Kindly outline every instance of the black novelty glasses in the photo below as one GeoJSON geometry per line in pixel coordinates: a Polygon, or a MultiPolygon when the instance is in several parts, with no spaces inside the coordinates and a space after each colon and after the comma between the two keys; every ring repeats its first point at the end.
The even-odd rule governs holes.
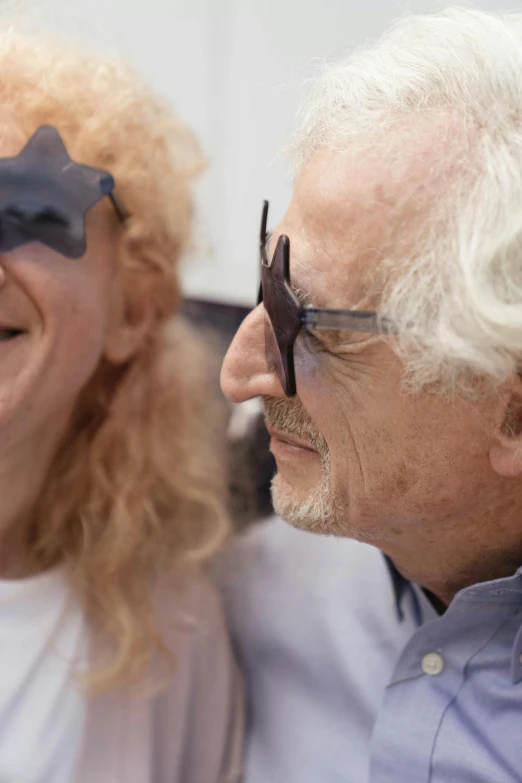
{"type": "Polygon", "coordinates": [[[7,252],[28,243],[37,241],[70,258],[81,258],[86,250],[85,216],[88,210],[104,197],[109,197],[119,220],[123,222],[130,217],[115,190],[114,179],[109,172],[78,163],[72,160],[57,129],[51,126],[40,126],[19,153],[12,157],[0,158],[0,253],[7,252]]]}
{"type": "Polygon", "coordinates": [[[388,334],[394,332],[393,325],[375,312],[319,308],[301,304],[292,287],[290,276],[290,239],[283,234],[279,238],[270,264],[266,254],[267,233],[268,202],[264,201],[262,215],[259,241],[261,265],[261,282],[258,303],[263,302],[265,314],[265,344],[266,358],[269,366],[275,368],[285,393],[288,397],[296,395],[296,386],[294,360],[294,344],[301,329],[316,330],[332,330],[388,334]]]}

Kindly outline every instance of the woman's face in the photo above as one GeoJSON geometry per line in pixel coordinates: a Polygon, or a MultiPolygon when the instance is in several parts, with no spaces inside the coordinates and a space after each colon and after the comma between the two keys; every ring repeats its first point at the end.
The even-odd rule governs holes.
{"type": "MultiPolygon", "coordinates": [[[[63,434],[76,400],[104,356],[110,361],[119,362],[126,358],[126,342],[129,336],[115,315],[117,296],[117,257],[121,228],[109,199],[102,197],[100,201],[87,210],[85,226],[86,250],[82,257],[71,259],[39,241],[26,242],[6,252],[0,252],[0,478],[13,472],[13,463],[18,467],[18,477],[24,472],[43,475],[63,434]]],[[[0,139],[0,158],[16,155],[22,146],[19,137],[4,135],[0,139]]]]}

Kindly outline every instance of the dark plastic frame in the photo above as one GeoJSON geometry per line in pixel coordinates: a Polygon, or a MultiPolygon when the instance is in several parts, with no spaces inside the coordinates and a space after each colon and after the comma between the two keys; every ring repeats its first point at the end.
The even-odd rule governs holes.
{"type": "Polygon", "coordinates": [[[292,290],[290,275],[290,239],[285,235],[280,235],[270,264],[266,254],[268,206],[266,199],[263,204],[259,241],[261,268],[261,282],[259,291],[258,304],[264,301],[263,291],[270,287],[270,293],[276,292],[276,298],[281,305],[276,311],[268,312],[265,305],[266,318],[269,322],[280,353],[281,367],[276,369],[286,395],[290,397],[296,395],[296,387],[294,357],[294,343],[301,329],[316,330],[342,330],[380,334],[389,334],[395,332],[392,324],[373,311],[343,310],[320,308],[309,305],[303,305],[292,290]]]}

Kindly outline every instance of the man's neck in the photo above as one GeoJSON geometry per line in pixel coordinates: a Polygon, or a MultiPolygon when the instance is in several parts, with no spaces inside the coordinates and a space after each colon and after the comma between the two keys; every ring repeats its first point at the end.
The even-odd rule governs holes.
{"type": "Polygon", "coordinates": [[[443,523],[438,526],[435,533],[427,526],[413,530],[409,529],[399,540],[382,542],[379,546],[392,560],[398,571],[406,578],[433,593],[445,606],[449,605],[457,592],[471,585],[511,576],[522,566],[522,504],[514,503],[510,512],[496,519],[488,513],[489,519],[443,523]]]}

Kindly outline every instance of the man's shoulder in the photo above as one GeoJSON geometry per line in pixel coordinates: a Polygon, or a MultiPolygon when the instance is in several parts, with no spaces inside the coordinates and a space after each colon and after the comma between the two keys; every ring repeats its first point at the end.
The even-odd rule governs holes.
{"type": "Polygon", "coordinates": [[[314,566],[318,575],[323,573],[329,580],[338,569],[346,578],[358,571],[364,572],[368,569],[382,571],[383,561],[381,552],[374,547],[357,541],[353,539],[319,535],[296,529],[277,516],[273,516],[254,525],[236,538],[218,562],[219,566],[218,572],[228,580],[228,576],[233,579],[268,569],[286,571],[289,566],[293,566],[292,573],[297,574],[308,566],[314,566]],[[227,567],[230,573],[226,576],[227,567]]]}
{"type": "Polygon", "coordinates": [[[217,580],[228,604],[258,599],[277,601],[292,594],[300,597],[300,602],[309,595],[315,602],[325,600],[347,604],[358,597],[363,602],[378,593],[387,603],[390,598],[390,583],[388,571],[381,552],[372,546],[358,542],[352,539],[321,536],[296,529],[275,516],[254,526],[238,537],[219,560],[216,569],[217,580]]]}
{"type": "Polygon", "coordinates": [[[336,780],[347,763],[362,780],[368,763],[365,755],[373,722],[382,698],[388,675],[409,634],[398,622],[392,585],[385,559],[378,549],[352,540],[321,537],[296,530],[275,517],[247,531],[235,541],[219,564],[219,575],[235,647],[244,669],[250,698],[251,728],[247,757],[252,779],[300,780],[307,769],[307,780],[320,779],[321,769],[336,770],[336,780]]]}

